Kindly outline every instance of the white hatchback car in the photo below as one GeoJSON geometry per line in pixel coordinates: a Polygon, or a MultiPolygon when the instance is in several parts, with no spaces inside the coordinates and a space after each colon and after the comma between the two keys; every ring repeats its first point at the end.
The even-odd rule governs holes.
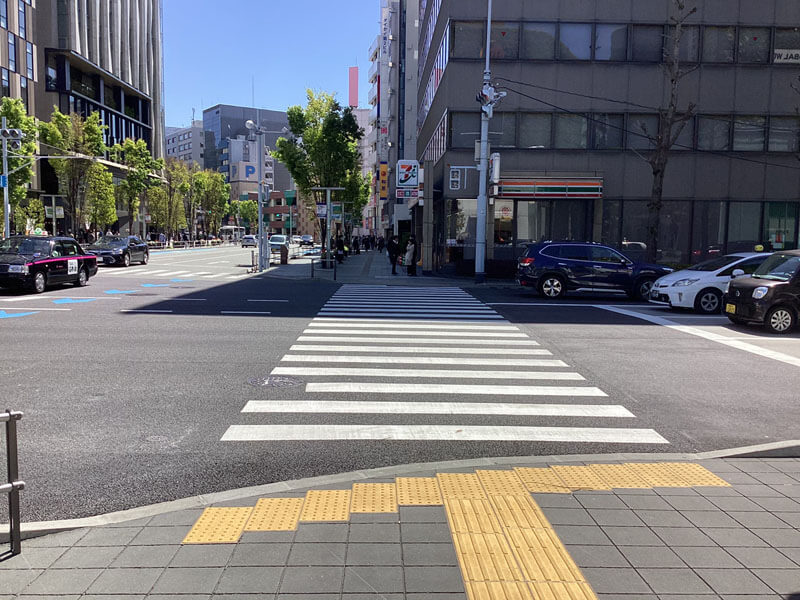
{"type": "Polygon", "coordinates": [[[716,257],[685,269],[668,274],[655,281],[650,291],[650,303],[665,304],[673,308],[688,308],[704,314],[717,314],[721,312],[722,296],[735,271],[742,271],[746,275],[752,274],[770,255],[769,251],[760,253],[735,253],[716,257]]]}

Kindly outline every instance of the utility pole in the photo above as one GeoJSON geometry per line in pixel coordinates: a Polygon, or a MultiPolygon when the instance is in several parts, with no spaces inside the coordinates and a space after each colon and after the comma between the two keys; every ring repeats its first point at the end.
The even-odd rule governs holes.
{"type": "Polygon", "coordinates": [[[3,116],[0,131],[0,138],[2,138],[2,182],[4,203],[3,220],[3,237],[9,237],[10,231],[10,210],[9,193],[10,175],[8,167],[8,151],[9,141],[14,150],[19,150],[21,147],[21,142],[24,135],[20,129],[7,129],[7,119],[3,116]]]}
{"type": "Polygon", "coordinates": [[[322,240],[326,251],[325,268],[330,268],[332,265],[331,261],[332,257],[330,240],[331,234],[331,226],[332,210],[331,195],[332,191],[342,191],[346,188],[340,187],[314,187],[313,191],[326,191],[326,226],[325,239],[322,240]]]}

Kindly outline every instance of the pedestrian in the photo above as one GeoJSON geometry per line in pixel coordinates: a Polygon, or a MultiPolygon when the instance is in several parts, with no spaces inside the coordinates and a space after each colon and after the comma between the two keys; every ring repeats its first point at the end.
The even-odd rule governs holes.
{"type": "Polygon", "coordinates": [[[392,274],[397,275],[396,269],[397,263],[398,258],[400,255],[401,250],[397,235],[393,235],[388,242],[387,249],[389,260],[392,266],[392,274]]]}
{"type": "Polygon", "coordinates": [[[408,241],[404,258],[404,262],[407,266],[407,271],[409,276],[416,276],[416,269],[418,257],[418,247],[415,236],[411,235],[408,241]]]}
{"type": "Polygon", "coordinates": [[[352,240],[352,247],[355,255],[356,254],[360,254],[359,236],[354,236],[352,240]]]}
{"type": "Polygon", "coordinates": [[[381,253],[382,254],[384,249],[385,243],[383,236],[380,236],[377,241],[379,253],[381,253]]]}
{"type": "Polygon", "coordinates": [[[345,255],[345,247],[344,240],[340,235],[336,240],[336,258],[339,264],[343,263],[345,255]]]}

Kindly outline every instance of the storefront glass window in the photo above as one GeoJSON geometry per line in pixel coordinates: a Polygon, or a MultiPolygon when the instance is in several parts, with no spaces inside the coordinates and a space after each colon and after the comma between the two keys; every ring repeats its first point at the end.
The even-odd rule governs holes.
{"type": "Polygon", "coordinates": [[[800,148],[800,118],[796,117],[771,117],[770,122],[769,145],[769,151],[776,152],[797,152],[800,148]]]}
{"type": "Polygon", "coordinates": [[[520,117],[519,140],[519,146],[522,148],[549,148],[551,145],[551,129],[552,115],[549,113],[523,113],[520,117]]]}
{"type": "Polygon", "coordinates": [[[477,213],[477,199],[455,199],[448,201],[450,208],[447,217],[447,232],[446,236],[447,262],[458,262],[462,260],[475,260],[475,240],[477,213]]]}
{"type": "Polygon", "coordinates": [[[555,114],[555,147],[563,149],[585,149],[587,146],[587,137],[588,129],[587,120],[583,115],[563,114],[555,114]]]}
{"type": "Polygon", "coordinates": [[[761,202],[731,202],[729,209],[727,252],[744,251],[753,252],[755,246],[760,243],[761,202]]]}
{"type": "Polygon", "coordinates": [[[738,54],[738,61],[744,63],[768,63],[770,47],[770,29],[765,27],[739,27],[738,54]]]}
{"type": "Polygon", "coordinates": [[[664,33],[664,28],[660,26],[642,25],[633,25],[632,44],[632,60],[646,62],[661,62],[663,55],[664,33]]]}
{"type": "Polygon", "coordinates": [[[689,236],[691,221],[691,203],[683,201],[664,201],[660,214],[658,261],[670,264],[687,264],[689,260],[689,236]]]}
{"type": "Polygon", "coordinates": [[[511,200],[495,200],[493,208],[494,222],[494,260],[513,260],[518,257],[514,255],[513,248],[513,216],[514,202],[511,200]]]}
{"type": "Polygon", "coordinates": [[[514,59],[518,58],[519,52],[519,23],[515,22],[492,22],[491,49],[491,58],[496,59],[514,59]]]}
{"type": "Polygon", "coordinates": [[[518,253],[526,247],[528,243],[533,243],[545,240],[548,236],[548,229],[550,217],[550,201],[544,200],[537,201],[517,201],[517,225],[516,238],[518,253]]]}
{"type": "Polygon", "coordinates": [[[482,58],[485,41],[484,26],[482,22],[457,22],[453,24],[452,53],[452,58],[482,58]]]}
{"type": "Polygon", "coordinates": [[[590,60],[592,47],[592,24],[560,24],[560,45],[559,58],[562,60],[590,60]]]}
{"type": "Polygon", "coordinates": [[[553,209],[552,228],[550,237],[555,240],[568,240],[583,241],[591,238],[590,232],[586,230],[589,222],[588,216],[590,208],[591,202],[584,200],[553,200],[553,209]]]}
{"type": "Polygon", "coordinates": [[[602,237],[602,241],[607,244],[618,247],[621,239],[620,237],[621,201],[604,199],[603,202],[603,214],[602,237]]]}
{"type": "Polygon", "coordinates": [[[698,122],[698,150],[710,150],[714,151],[729,150],[730,144],[730,119],[720,116],[718,117],[699,117],[698,122]]]}
{"type": "Polygon", "coordinates": [[[730,63],[734,61],[734,51],[735,27],[714,27],[708,26],[704,28],[703,37],[703,62],[730,63]]]}
{"type": "Polygon", "coordinates": [[[648,236],[648,213],[646,201],[624,201],[623,207],[622,240],[620,244],[622,252],[634,261],[643,260],[646,256],[648,236]]]}
{"type": "Polygon", "coordinates": [[[595,60],[614,61],[624,61],[627,57],[627,26],[623,24],[596,24],[594,51],[595,55],[595,60]]]}
{"type": "Polygon", "coordinates": [[[522,23],[522,59],[548,60],[552,60],[554,57],[556,33],[556,25],[553,23],[522,23]]]}
{"type": "Polygon", "coordinates": [[[770,244],[772,250],[793,249],[797,248],[797,241],[796,237],[798,212],[798,204],[785,202],[766,202],[764,206],[764,234],[761,239],[770,244]]]}
{"type": "Polygon", "coordinates": [[[766,119],[763,117],[749,116],[737,116],[734,122],[734,128],[733,149],[736,151],[756,151],[763,152],[765,143],[766,135],[765,127],[766,119]]]}
{"type": "Polygon", "coordinates": [[[724,254],[724,241],[726,220],[725,216],[726,204],[722,202],[696,202],[694,209],[693,236],[691,254],[691,263],[697,263],[724,254]]]}

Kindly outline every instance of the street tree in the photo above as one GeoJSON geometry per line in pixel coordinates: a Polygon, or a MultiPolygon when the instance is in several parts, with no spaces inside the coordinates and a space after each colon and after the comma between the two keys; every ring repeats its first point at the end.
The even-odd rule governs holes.
{"type": "Polygon", "coordinates": [[[164,226],[167,236],[171,238],[180,230],[186,228],[186,217],[184,205],[187,196],[191,189],[189,168],[184,162],[174,158],[168,158],[165,165],[164,176],[165,205],[164,226]]]}
{"type": "Polygon", "coordinates": [[[26,204],[24,201],[17,205],[14,214],[14,220],[17,233],[23,232],[28,233],[37,228],[44,227],[45,221],[45,209],[41,200],[37,198],[29,198],[26,204]]]}
{"type": "MultiPolygon", "coordinates": [[[[8,159],[9,177],[9,201],[11,209],[10,215],[14,215],[16,222],[16,210],[25,199],[33,174],[32,168],[34,161],[33,157],[36,151],[37,128],[35,119],[28,116],[22,100],[3,97],[0,103],[0,117],[5,117],[9,128],[20,129],[24,135],[20,149],[9,149],[8,159]]],[[[15,223],[17,230],[25,226],[26,222],[15,223]]],[[[3,215],[3,206],[0,202],[0,223],[2,223],[3,215]]],[[[5,237],[7,232],[2,231],[0,237],[5,237]]]]}
{"type": "Polygon", "coordinates": [[[247,222],[251,230],[257,225],[258,215],[258,209],[257,202],[253,200],[244,200],[237,203],[238,214],[241,219],[247,222]]]}
{"type": "Polygon", "coordinates": [[[204,214],[204,222],[207,228],[206,233],[218,231],[222,218],[229,210],[228,202],[230,197],[230,185],[226,183],[223,174],[212,170],[203,170],[194,177],[194,193],[197,204],[204,214]]]}
{"type": "Polygon", "coordinates": [[[88,172],[96,157],[102,157],[107,150],[103,138],[105,126],[101,124],[99,113],[94,112],[85,118],[76,112],[66,116],[54,107],[50,122],[39,122],[39,139],[45,153],[52,156],[65,156],[70,158],[48,159],[58,179],[60,191],[65,199],[65,215],[74,230],[77,224],[84,220],[85,204],[85,192],[88,172]]]}
{"type": "Polygon", "coordinates": [[[135,140],[128,138],[120,144],[116,144],[111,150],[111,154],[115,161],[125,166],[125,177],[117,186],[128,213],[128,232],[132,235],[134,218],[138,214],[140,205],[145,196],[147,189],[161,184],[155,173],[164,168],[164,160],[153,158],[144,140],[135,140]]]}
{"type": "Polygon", "coordinates": [[[112,224],[117,221],[116,204],[112,173],[101,163],[93,163],[87,172],[86,197],[86,208],[88,219],[96,230],[104,231],[112,224]]]}

